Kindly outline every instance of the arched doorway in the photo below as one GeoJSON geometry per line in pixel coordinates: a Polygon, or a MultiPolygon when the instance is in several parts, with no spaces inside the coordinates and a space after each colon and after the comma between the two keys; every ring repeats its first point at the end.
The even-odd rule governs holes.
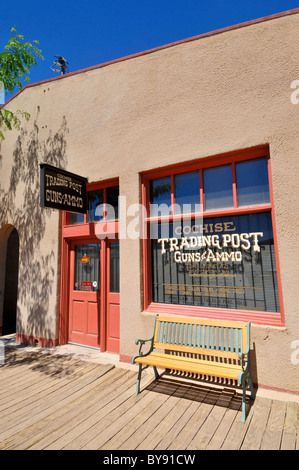
{"type": "Polygon", "coordinates": [[[12,226],[7,226],[1,242],[1,251],[3,255],[2,258],[3,262],[1,268],[1,282],[3,290],[2,299],[2,329],[1,334],[4,335],[11,334],[16,332],[16,318],[17,306],[18,284],[19,251],[19,238],[17,230],[12,226]]]}

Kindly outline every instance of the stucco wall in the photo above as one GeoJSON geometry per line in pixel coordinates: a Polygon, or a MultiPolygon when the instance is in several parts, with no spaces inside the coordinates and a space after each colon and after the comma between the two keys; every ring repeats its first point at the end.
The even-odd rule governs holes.
{"type": "MultiPolygon", "coordinates": [[[[140,187],[139,172],[151,169],[269,143],[271,160],[275,215],[285,318],[285,326],[281,328],[253,325],[252,338],[257,373],[255,378],[261,384],[282,389],[299,391],[299,365],[291,361],[294,342],[299,340],[298,283],[299,276],[298,221],[295,209],[299,207],[298,184],[299,167],[298,150],[299,105],[291,103],[291,82],[298,78],[299,13],[277,18],[194,40],[91,70],[27,88],[7,105],[10,110],[25,109],[32,117],[20,133],[8,132],[0,150],[2,159],[1,178],[2,215],[1,225],[9,223],[19,229],[23,290],[19,297],[19,327],[21,333],[55,338],[57,334],[57,313],[58,214],[54,211],[40,211],[38,197],[38,162],[48,162],[89,178],[90,182],[119,176],[120,194],[126,196],[128,206],[139,201],[140,187]]],[[[142,313],[142,273],[140,240],[121,240],[121,355],[130,356],[136,353],[134,341],[136,337],[148,337],[152,330],[153,315],[142,313]]]]}

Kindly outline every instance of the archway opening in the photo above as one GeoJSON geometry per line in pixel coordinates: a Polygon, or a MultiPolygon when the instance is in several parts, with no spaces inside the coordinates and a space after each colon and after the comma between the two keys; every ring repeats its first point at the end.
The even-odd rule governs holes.
{"type": "Polygon", "coordinates": [[[6,257],[5,278],[4,296],[3,305],[3,316],[2,335],[14,334],[16,331],[17,304],[18,286],[19,249],[19,238],[17,230],[14,228],[11,232],[8,238],[7,243],[6,257]]]}

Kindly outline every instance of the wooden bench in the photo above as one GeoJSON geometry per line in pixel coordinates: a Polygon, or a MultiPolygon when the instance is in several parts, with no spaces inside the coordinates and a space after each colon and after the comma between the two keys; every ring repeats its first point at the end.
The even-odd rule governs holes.
{"type": "Polygon", "coordinates": [[[139,348],[139,354],[133,357],[132,362],[139,364],[139,369],[136,388],[136,395],[140,394],[140,383],[142,371],[149,366],[153,366],[155,377],[159,378],[158,368],[180,371],[235,380],[243,388],[242,403],[242,414],[241,421],[245,423],[246,415],[246,390],[249,385],[251,392],[251,399],[255,396],[250,367],[250,323],[206,320],[187,317],[177,317],[156,315],[153,333],[149,339],[139,339],[135,341],[139,348]],[[150,342],[148,351],[144,353],[142,349],[146,342],[150,342]]]}

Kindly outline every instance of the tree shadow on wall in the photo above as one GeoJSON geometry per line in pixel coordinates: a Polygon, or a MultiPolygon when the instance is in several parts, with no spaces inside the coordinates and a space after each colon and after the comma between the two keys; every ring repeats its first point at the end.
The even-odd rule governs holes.
{"type": "MultiPolygon", "coordinates": [[[[31,131],[21,129],[13,150],[13,160],[10,177],[9,188],[7,192],[0,187],[0,224],[13,223],[19,234],[20,245],[19,258],[18,298],[17,317],[17,331],[26,335],[52,338],[56,330],[56,325],[50,325],[48,316],[50,301],[55,281],[56,249],[49,242],[46,247],[41,245],[46,232],[47,222],[49,225],[52,209],[40,208],[40,162],[47,163],[65,169],[67,165],[66,146],[67,122],[64,116],[57,132],[50,130],[46,138],[41,137],[38,123],[39,109],[31,131]],[[21,311],[27,315],[26,326],[22,322],[21,311]]],[[[57,239],[58,237],[58,224],[57,226],[57,239]]]]}

